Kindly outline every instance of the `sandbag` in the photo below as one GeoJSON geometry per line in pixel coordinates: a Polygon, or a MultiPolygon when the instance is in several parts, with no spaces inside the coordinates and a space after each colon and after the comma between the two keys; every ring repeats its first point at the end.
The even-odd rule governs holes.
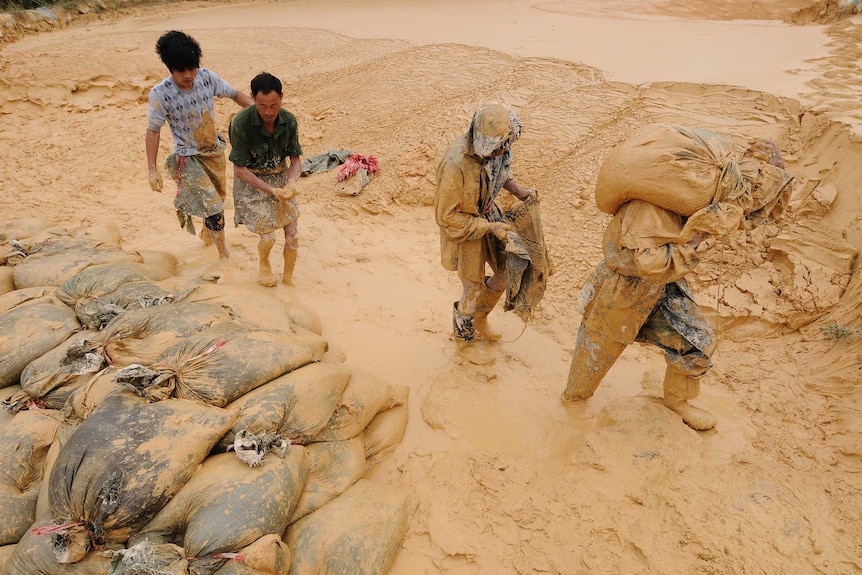
{"type": "Polygon", "coordinates": [[[396,406],[390,409],[378,413],[367,426],[364,433],[365,453],[367,464],[367,470],[370,470],[391,454],[402,442],[408,421],[408,406],[406,402],[402,405],[396,406]]]}
{"type": "Polygon", "coordinates": [[[132,309],[114,318],[104,328],[104,345],[103,352],[109,364],[120,367],[136,364],[148,365],[153,363],[164,350],[207,328],[213,323],[230,320],[231,316],[221,306],[205,303],[172,303],[137,309],[132,309]]]}
{"type": "Polygon", "coordinates": [[[0,573],[2,573],[3,569],[9,558],[14,551],[16,546],[15,544],[6,545],[0,546],[0,573]]]}
{"type": "Polygon", "coordinates": [[[140,309],[173,302],[176,294],[172,291],[155,282],[145,281],[136,281],[123,284],[109,294],[79,304],[76,309],[79,320],[86,328],[93,330],[101,330],[112,320],[117,316],[131,309],[140,309]]]}
{"type": "Polygon", "coordinates": [[[20,412],[6,425],[0,428],[0,509],[2,513],[0,521],[0,545],[16,544],[36,519],[36,506],[48,452],[56,436],[61,417],[57,410],[33,410],[20,412]]]}
{"type": "Polygon", "coordinates": [[[49,409],[62,409],[69,397],[75,389],[87,383],[92,376],[104,367],[104,359],[101,354],[100,335],[89,331],[83,331],[73,335],[64,342],[28,364],[21,373],[20,380],[22,391],[2,404],[15,412],[35,400],[43,407],[49,409]]]}
{"type": "Polygon", "coordinates": [[[307,444],[329,422],[341,396],[350,379],[350,369],[341,364],[312,363],[278,378],[241,397],[229,405],[240,412],[239,418],[233,427],[218,444],[222,450],[233,445],[237,434],[243,431],[253,434],[269,433],[289,440],[295,444],[307,444]]]}
{"type": "Polygon", "coordinates": [[[118,385],[114,379],[119,368],[108,367],[93,375],[84,385],[75,388],[69,396],[62,409],[64,420],[71,422],[80,422],[86,419],[104,400],[110,394],[114,392],[121,392],[125,389],[118,385]]]}
{"type": "MultiPolygon", "coordinates": [[[[16,393],[21,391],[20,385],[16,384],[6,387],[0,388],[0,402],[3,402],[16,393]]],[[[15,412],[0,405],[0,430],[15,416],[15,412]]]]}
{"type": "Polygon", "coordinates": [[[154,519],[128,540],[130,546],[145,542],[153,544],[174,543],[183,547],[191,569],[198,575],[211,574],[225,563],[226,559],[212,555],[238,552],[265,535],[283,533],[308,476],[308,456],[304,447],[292,446],[283,457],[272,457],[258,467],[249,467],[230,453],[211,456],[154,519]]]}
{"type": "Polygon", "coordinates": [[[4,313],[16,307],[30,303],[38,303],[46,298],[53,297],[58,302],[55,297],[55,293],[58,288],[54,286],[38,286],[36,287],[19,289],[0,295],[0,314],[4,313]]]}
{"type": "Polygon", "coordinates": [[[17,383],[22,372],[29,363],[60,344],[81,327],[72,309],[56,300],[46,300],[41,302],[16,307],[0,315],[0,355],[3,359],[0,363],[0,388],[17,383]]]}
{"type": "Polygon", "coordinates": [[[311,332],[322,335],[322,324],[318,315],[313,309],[306,305],[298,302],[287,302],[286,305],[291,322],[295,325],[298,325],[311,332]]]}
{"type": "Polygon", "coordinates": [[[314,352],[304,339],[290,332],[265,330],[243,322],[233,321],[214,324],[203,332],[191,335],[183,341],[167,349],[145,370],[139,366],[118,372],[117,379],[151,401],[157,401],[170,397],[177,397],[222,407],[269,381],[314,361],[314,352]],[[123,377],[128,372],[132,372],[128,380],[123,377]]]}
{"type": "Polygon", "coordinates": [[[0,295],[8,293],[14,290],[15,287],[12,268],[7,266],[2,266],[0,269],[0,295]]]}
{"type": "Polygon", "coordinates": [[[38,217],[26,217],[0,222],[0,242],[6,243],[10,240],[22,240],[28,238],[41,231],[52,227],[54,223],[46,218],[38,217]]]}
{"type": "Polygon", "coordinates": [[[168,252],[155,250],[139,250],[136,252],[142,259],[144,264],[157,268],[162,270],[170,276],[175,275],[178,263],[176,256],[168,252]]]}
{"type": "Polygon", "coordinates": [[[184,485],[218,440],[235,422],[237,413],[178,399],[172,399],[150,404],[130,393],[114,393],[105,398],[104,402],[75,430],[54,463],[49,480],[49,510],[54,524],[63,527],[51,535],[58,563],[73,563],[81,559],[93,543],[122,543],[147,524],[184,485]]]}
{"type": "Polygon", "coordinates": [[[279,535],[271,534],[262,537],[250,545],[237,552],[243,561],[227,561],[214,575],[288,575],[291,563],[291,557],[288,545],[284,543],[279,535]]]}
{"type": "MultiPolygon", "coordinates": [[[[104,549],[90,552],[78,562],[74,564],[58,564],[54,555],[53,544],[50,536],[35,535],[29,528],[9,557],[2,571],[2,575],[104,575],[111,570],[111,560],[104,556],[103,552],[108,550],[113,546],[108,546],[104,549]]],[[[46,527],[44,523],[38,522],[33,528],[46,527]]]]}
{"type": "Polygon", "coordinates": [[[394,561],[407,530],[410,516],[415,505],[404,492],[391,486],[383,486],[366,479],[361,479],[343,494],[290,526],[284,538],[293,553],[290,575],[380,575],[388,573],[394,561]]]}
{"type": "Polygon", "coordinates": [[[598,171],[595,193],[597,207],[604,213],[614,214],[628,200],[639,199],[688,217],[726,194],[740,195],[732,190],[749,185],[733,166],[742,155],[743,150],[721,135],[707,130],[687,128],[668,124],[650,124],[638,130],[629,138],[613,147],[603,161],[598,171]]]}
{"type": "Polygon", "coordinates": [[[338,441],[352,438],[360,434],[378,413],[406,402],[409,390],[406,386],[395,386],[388,384],[369,374],[359,369],[353,369],[350,380],[344,391],[336,409],[330,420],[318,434],[314,437],[313,441],[338,441]]]}
{"type": "Polygon", "coordinates": [[[90,266],[118,262],[141,262],[140,255],[127,253],[115,247],[105,247],[101,244],[87,239],[63,238],[52,238],[31,248],[23,262],[13,267],[13,278],[17,289],[40,286],[61,286],[66,279],[90,266]]]}
{"type": "Polygon", "coordinates": [[[313,512],[344,492],[364,475],[366,471],[365,444],[361,436],[349,440],[330,442],[319,442],[311,444],[307,447],[309,462],[309,471],[307,480],[288,523],[292,523],[313,512]]]}
{"type": "Polygon", "coordinates": [[[97,265],[92,265],[73,275],[64,281],[57,293],[59,299],[74,309],[91,300],[114,292],[122,285],[130,282],[145,281],[160,281],[171,276],[163,270],[142,263],[128,261],[97,265]]]}
{"type": "Polygon", "coordinates": [[[542,300],[552,269],[549,253],[545,244],[538,201],[535,195],[532,195],[504,214],[506,222],[512,225],[515,233],[510,235],[505,248],[506,254],[506,287],[503,307],[505,311],[513,311],[525,322],[532,319],[534,311],[542,300]]]}
{"type": "Polygon", "coordinates": [[[291,317],[286,303],[277,296],[270,290],[256,285],[209,283],[196,286],[177,296],[176,302],[201,302],[217,304],[223,306],[233,315],[247,322],[256,324],[264,328],[287,331],[293,331],[291,317]]]}

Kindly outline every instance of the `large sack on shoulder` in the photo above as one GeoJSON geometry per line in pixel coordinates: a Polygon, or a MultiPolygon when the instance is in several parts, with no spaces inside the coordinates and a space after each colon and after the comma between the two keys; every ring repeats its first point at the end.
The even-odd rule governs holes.
{"type": "Polygon", "coordinates": [[[308,470],[308,457],[304,447],[294,446],[289,448],[283,457],[270,457],[261,466],[249,467],[230,452],[209,457],[186,484],[161,511],[158,515],[129,540],[129,546],[144,542],[155,544],[172,543],[183,546],[191,568],[196,573],[213,573],[225,563],[225,559],[214,555],[238,552],[265,535],[283,533],[307,478],[308,470]]]}
{"type": "Polygon", "coordinates": [[[173,302],[176,296],[175,292],[167,289],[158,283],[147,281],[136,281],[123,284],[109,294],[88,301],[77,306],[76,311],[79,319],[84,326],[92,330],[101,330],[117,316],[131,309],[141,309],[173,302]]]}
{"type": "Polygon", "coordinates": [[[669,210],[675,213],[688,216],[709,205],[719,196],[722,188],[746,185],[744,181],[734,177],[728,167],[737,161],[742,152],[730,141],[721,135],[705,130],[686,128],[669,124],[651,124],[640,129],[628,139],[614,146],[602,162],[597,177],[595,196],[597,207],[605,213],[614,214],[625,201],[639,199],[669,210]]]}
{"type": "Polygon", "coordinates": [[[13,268],[13,278],[17,289],[47,285],[60,286],[70,276],[91,266],[116,262],[141,262],[140,255],[127,253],[115,247],[108,247],[93,240],[59,237],[42,242],[31,247],[26,258],[13,268]]]}
{"type": "Polygon", "coordinates": [[[56,300],[46,300],[41,302],[20,306],[0,314],[0,355],[3,359],[0,363],[0,388],[17,383],[22,372],[29,363],[59,345],[81,327],[72,309],[56,300]]]}
{"type": "Polygon", "coordinates": [[[391,486],[383,486],[366,479],[361,479],[343,494],[290,526],[284,538],[293,553],[290,575],[380,575],[388,573],[396,557],[408,528],[409,520],[415,505],[404,492],[391,486]]]}
{"type": "Polygon", "coordinates": [[[93,265],[73,275],[64,281],[57,293],[57,297],[72,308],[77,310],[79,306],[93,299],[113,293],[122,285],[130,282],[145,281],[161,281],[171,276],[163,270],[141,263],[128,261],[107,264],[93,265]]]}
{"type": "Polygon", "coordinates": [[[309,459],[309,470],[308,479],[303,489],[289,522],[292,523],[313,512],[344,492],[364,475],[366,471],[365,444],[361,436],[349,440],[330,442],[319,442],[311,444],[307,447],[309,459]]]}
{"type": "Polygon", "coordinates": [[[46,298],[53,298],[57,302],[55,294],[58,288],[55,286],[37,286],[37,287],[18,289],[0,295],[0,314],[4,313],[19,306],[42,301],[46,298]]]}
{"type": "Polygon", "coordinates": [[[367,462],[367,470],[370,470],[391,454],[402,442],[408,421],[408,406],[405,399],[405,403],[379,413],[375,416],[366,428],[364,433],[365,455],[367,462]]]}
{"type": "Polygon", "coordinates": [[[202,302],[216,304],[223,306],[234,316],[247,322],[256,324],[264,328],[287,331],[292,331],[291,317],[288,311],[287,304],[268,289],[255,285],[207,283],[192,288],[177,296],[176,302],[202,302]]]}
{"type": "Polygon", "coordinates": [[[312,363],[273,380],[231,403],[230,408],[240,411],[239,418],[234,426],[219,443],[219,448],[226,449],[234,444],[237,434],[244,432],[252,435],[269,434],[287,440],[295,444],[306,444],[324,427],[331,418],[341,396],[350,379],[350,370],[342,364],[322,363],[312,363]]]}
{"type": "Polygon", "coordinates": [[[193,335],[167,349],[151,364],[145,367],[133,365],[117,374],[118,381],[124,382],[141,396],[153,402],[172,396],[217,406],[223,407],[247,393],[285,373],[295,370],[314,361],[314,352],[304,339],[290,332],[264,330],[245,322],[232,321],[212,325],[209,329],[193,335]]]}
{"type": "Polygon", "coordinates": [[[0,509],[2,513],[0,521],[0,545],[16,544],[36,519],[36,507],[48,452],[56,437],[61,418],[60,413],[55,410],[33,410],[20,412],[6,425],[0,428],[0,509]]]}
{"type": "MultiPolygon", "coordinates": [[[[54,555],[53,544],[50,536],[34,534],[29,528],[9,557],[2,571],[2,575],[105,575],[111,571],[111,560],[103,555],[104,550],[91,551],[80,561],[74,564],[58,564],[54,555]]],[[[38,522],[32,528],[37,529],[46,527],[46,523],[38,522]]]]}
{"type": "Polygon", "coordinates": [[[105,363],[101,353],[101,346],[99,334],[88,331],[83,331],[73,335],[64,342],[28,364],[21,373],[20,380],[22,391],[2,404],[8,408],[17,411],[33,401],[46,409],[62,409],[74,390],[87,383],[92,376],[103,368],[105,363]]]}
{"type": "Polygon", "coordinates": [[[178,399],[173,399],[150,404],[130,393],[116,393],[110,395],[73,433],[55,461],[49,479],[49,503],[50,515],[58,531],[48,536],[53,539],[57,562],[73,563],[81,559],[92,544],[123,543],[151,520],[190,478],[218,440],[235,422],[237,413],[178,399]]]}
{"type": "Polygon", "coordinates": [[[382,381],[368,373],[358,369],[353,369],[350,380],[343,393],[336,410],[324,428],[314,437],[314,441],[338,441],[352,438],[360,434],[378,413],[406,403],[409,390],[406,386],[393,386],[382,381]]]}
{"type": "Polygon", "coordinates": [[[123,367],[133,364],[147,365],[153,363],[163,351],[197,333],[208,329],[211,324],[230,320],[231,316],[219,305],[203,303],[171,303],[139,309],[132,309],[114,318],[104,327],[104,354],[109,363],[118,367],[123,367]]]}

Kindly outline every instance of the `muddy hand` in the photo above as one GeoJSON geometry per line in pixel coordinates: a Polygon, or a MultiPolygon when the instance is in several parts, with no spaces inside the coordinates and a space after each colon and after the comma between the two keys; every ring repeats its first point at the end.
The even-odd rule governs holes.
{"type": "Polygon", "coordinates": [[[156,192],[161,192],[163,188],[163,181],[158,169],[150,169],[148,176],[149,184],[152,190],[156,192]]]}
{"type": "Polygon", "coordinates": [[[507,232],[511,230],[512,226],[509,224],[501,222],[496,222],[491,224],[490,232],[498,239],[502,241],[507,241],[507,232]]]}

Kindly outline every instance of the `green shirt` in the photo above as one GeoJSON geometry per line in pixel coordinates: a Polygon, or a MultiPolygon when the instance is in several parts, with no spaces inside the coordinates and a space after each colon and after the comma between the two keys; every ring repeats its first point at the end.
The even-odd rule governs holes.
{"type": "Polygon", "coordinates": [[[254,106],[249,106],[236,114],[231,122],[229,129],[229,136],[232,149],[229,158],[232,163],[238,166],[248,168],[254,172],[272,172],[284,168],[284,160],[288,157],[298,157],[303,154],[299,141],[297,120],[293,114],[281,108],[275,123],[274,133],[270,134],[266,129],[260,116],[254,106]]]}

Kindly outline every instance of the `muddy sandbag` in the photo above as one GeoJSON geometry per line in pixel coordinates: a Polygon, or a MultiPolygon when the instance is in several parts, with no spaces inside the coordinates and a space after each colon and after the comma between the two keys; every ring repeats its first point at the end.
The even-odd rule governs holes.
{"type": "MultiPolygon", "coordinates": [[[[111,560],[102,554],[114,546],[109,546],[104,549],[91,551],[80,561],[74,564],[58,564],[54,555],[53,546],[50,535],[36,535],[29,528],[9,557],[2,571],[2,575],[104,575],[110,572],[111,560]]],[[[39,522],[32,527],[36,529],[47,527],[45,523],[39,522]]]]}
{"type": "Polygon", "coordinates": [[[64,420],[71,422],[80,422],[86,419],[104,400],[110,394],[116,392],[120,393],[124,391],[122,387],[117,385],[115,378],[119,368],[107,367],[89,378],[85,384],[73,390],[62,409],[64,420]]]}
{"type": "Polygon", "coordinates": [[[0,242],[6,242],[11,239],[16,240],[20,240],[28,238],[41,231],[51,228],[55,224],[46,218],[38,217],[28,217],[0,222],[0,242]]]}
{"type": "Polygon", "coordinates": [[[139,254],[145,264],[159,269],[171,276],[175,275],[178,263],[176,256],[168,252],[153,250],[139,250],[135,253],[139,254]]]}
{"type": "MultiPolygon", "coordinates": [[[[0,402],[6,401],[11,396],[21,391],[20,385],[17,384],[0,388],[0,402]]],[[[0,431],[16,414],[12,410],[6,409],[0,406],[0,431]]]]}
{"type": "Polygon", "coordinates": [[[74,390],[87,383],[92,376],[103,368],[105,363],[101,353],[100,335],[89,331],[83,331],[73,335],[64,342],[28,364],[20,375],[21,392],[4,401],[2,405],[16,412],[34,401],[41,407],[49,409],[62,409],[74,390]]]}
{"type": "Polygon", "coordinates": [[[91,266],[119,262],[141,262],[140,255],[127,253],[115,247],[107,247],[91,240],[70,238],[53,238],[30,248],[26,258],[13,268],[13,278],[17,289],[47,285],[60,286],[67,278],[91,266]]]}
{"type": "Polygon", "coordinates": [[[330,420],[318,434],[314,437],[313,441],[338,441],[352,438],[360,434],[378,413],[406,403],[409,390],[407,386],[393,386],[382,381],[368,373],[358,369],[353,369],[350,380],[344,391],[336,409],[330,420]]]}
{"type": "Polygon", "coordinates": [[[233,315],[247,322],[256,324],[269,329],[292,331],[291,317],[286,303],[270,290],[256,285],[228,284],[215,284],[209,283],[196,286],[177,296],[176,302],[201,302],[217,304],[223,306],[233,315]]]}
{"type": "Polygon", "coordinates": [[[367,470],[370,470],[391,454],[402,443],[408,420],[408,406],[405,399],[405,403],[379,413],[375,416],[366,428],[364,433],[365,453],[367,464],[367,470]]]}
{"type": "Polygon", "coordinates": [[[73,310],[59,301],[46,299],[45,301],[16,307],[0,315],[0,375],[0,388],[17,383],[21,373],[28,364],[62,343],[81,327],[73,310]]]}
{"type": "Polygon", "coordinates": [[[0,573],[2,573],[3,569],[9,558],[15,550],[16,544],[6,545],[0,546],[0,573]]]}
{"type": "Polygon", "coordinates": [[[179,399],[149,403],[131,393],[113,393],[74,431],[54,463],[49,479],[49,511],[56,531],[46,536],[52,539],[57,562],[73,563],[81,559],[93,544],[122,543],[146,525],[187,482],[218,440],[235,422],[237,413],[179,399]]]}
{"type": "Polygon", "coordinates": [[[322,335],[322,326],[321,321],[318,315],[313,309],[306,305],[298,302],[286,302],[286,306],[292,323],[319,335],[322,335]]]}
{"type": "Polygon", "coordinates": [[[234,444],[237,434],[243,431],[252,434],[272,434],[296,444],[307,444],[329,422],[341,396],[350,379],[350,369],[341,364],[312,363],[273,380],[255,390],[244,395],[229,405],[241,413],[234,426],[219,443],[220,449],[226,449],[234,444]]]}
{"type": "Polygon", "coordinates": [[[282,375],[315,361],[314,351],[301,337],[289,332],[262,329],[244,322],[231,321],[211,325],[209,329],[193,335],[167,349],[149,366],[130,366],[118,372],[116,380],[152,402],[171,397],[187,399],[219,407],[223,407],[260,386],[282,375]]]}
{"type": "Polygon", "coordinates": [[[770,163],[781,159],[773,143],[762,140],[751,142],[747,149],[716,133],[707,130],[668,124],[652,124],[643,127],[627,140],[615,146],[605,158],[598,172],[595,193],[598,209],[612,215],[628,200],[642,200],[687,217],[715,203],[735,203],[746,217],[752,209],[779,216],[788,199],[792,175],[770,163]],[[762,205],[764,196],[775,197],[768,205],[762,205]]]}
{"type": "Polygon", "coordinates": [[[227,561],[221,568],[216,571],[214,575],[288,575],[291,563],[291,555],[288,545],[282,540],[280,535],[270,534],[262,537],[248,546],[240,550],[237,554],[241,560],[227,561]]]}
{"type": "Polygon", "coordinates": [[[317,442],[307,446],[309,461],[309,472],[307,480],[289,522],[292,523],[313,512],[344,492],[364,475],[366,471],[365,444],[361,436],[349,440],[330,442],[317,442]]]}
{"type": "Polygon", "coordinates": [[[129,539],[129,546],[144,542],[155,544],[172,543],[183,547],[192,570],[199,575],[212,573],[224,564],[225,559],[216,555],[238,552],[267,534],[279,534],[284,532],[308,475],[308,454],[303,446],[291,446],[283,457],[272,457],[258,467],[249,467],[230,453],[220,454],[209,457],[185,485],[149,523],[129,539]]]}
{"type": "Polygon", "coordinates": [[[161,269],[137,262],[126,261],[99,265],[93,265],[73,275],[64,281],[57,293],[59,299],[74,309],[90,300],[113,293],[122,285],[130,282],[145,281],[161,281],[171,276],[161,269]]]}
{"type": "Polygon", "coordinates": [[[0,508],[2,515],[0,522],[0,545],[16,544],[36,519],[36,506],[45,467],[46,458],[51,445],[55,439],[61,418],[60,413],[55,410],[33,410],[20,412],[6,425],[0,429],[0,508]]]}
{"type": "Polygon", "coordinates": [[[391,486],[379,485],[367,479],[361,479],[343,494],[290,526],[284,538],[291,550],[293,557],[290,575],[380,575],[388,573],[396,557],[408,527],[410,514],[415,506],[404,492],[391,486]]]}
{"type": "Polygon", "coordinates": [[[114,318],[104,327],[104,354],[109,363],[119,368],[134,364],[150,365],[168,348],[195,334],[207,330],[212,323],[230,320],[231,316],[222,307],[215,304],[192,303],[172,303],[130,310],[114,318]]]}
{"type": "Polygon", "coordinates": [[[46,298],[54,298],[57,302],[55,295],[58,288],[55,286],[37,286],[37,287],[18,289],[0,295],[0,314],[4,313],[16,307],[30,303],[35,303],[43,300],[46,298]]]}
{"type": "Polygon", "coordinates": [[[160,283],[146,281],[137,281],[124,284],[109,294],[88,301],[77,306],[76,310],[79,320],[87,328],[93,330],[101,330],[117,316],[131,309],[140,309],[173,302],[176,296],[176,292],[165,289],[160,283]]]}
{"type": "Polygon", "coordinates": [[[111,563],[111,570],[107,575],[189,575],[189,565],[183,548],[172,544],[164,544],[154,545],[144,541],[110,553],[111,563]]]}
{"type": "Polygon", "coordinates": [[[0,295],[8,293],[15,290],[15,286],[13,276],[13,269],[7,266],[2,266],[0,269],[0,295]]]}

